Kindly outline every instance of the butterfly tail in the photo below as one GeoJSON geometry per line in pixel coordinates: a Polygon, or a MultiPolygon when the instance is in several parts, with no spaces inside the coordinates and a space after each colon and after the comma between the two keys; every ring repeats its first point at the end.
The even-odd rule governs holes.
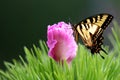
{"type": "MultiPolygon", "coordinates": [[[[101,49],[104,53],[108,55],[108,54],[105,50],[101,48],[101,49]]],[[[105,60],[104,56],[102,56],[99,52],[99,54],[103,60],[104,58],[105,60]]]]}
{"type": "Polygon", "coordinates": [[[102,56],[99,52],[99,54],[103,60],[104,58],[105,60],[104,56],[102,56]]]}
{"type": "Polygon", "coordinates": [[[108,55],[108,54],[105,50],[101,48],[101,49],[104,53],[108,55]]]}

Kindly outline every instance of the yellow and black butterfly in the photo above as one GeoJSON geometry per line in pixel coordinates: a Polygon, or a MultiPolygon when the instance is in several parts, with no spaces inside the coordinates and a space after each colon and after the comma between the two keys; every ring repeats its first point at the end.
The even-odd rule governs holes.
{"type": "MultiPolygon", "coordinates": [[[[83,42],[88,49],[90,49],[92,54],[97,53],[99,53],[100,54],[100,50],[101,50],[107,54],[107,53],[103,48],[102,50],[101,46],[103,43],[103,35],[102,37],[103,32],[112,20],[113,18],[113,16],[109,14],[105,14],[107,13],[103,14],[98,14],[94,16],[86,18],[87,19],[83,20],[76,25],[73,26],[74,33],[75,37],[75,40],[78,41],[79,36],[80,36],[83,42]]],[[[99,55],[103,58],[104,58],[102,55],[99,55]]]]}

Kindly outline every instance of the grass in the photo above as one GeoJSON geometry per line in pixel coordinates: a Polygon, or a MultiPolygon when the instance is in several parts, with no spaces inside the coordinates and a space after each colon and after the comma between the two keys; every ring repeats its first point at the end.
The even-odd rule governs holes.
{"type": "Polygon", "coordinates": [[[103,59],[99,56],[101,55],[94,54],[96,55],[91,55],[91,53],[82,45],[78,44],[78,50],[76,58],[72,61],[71,65],[67,65],[66,61],[63,66],[55,62],[52,58],[48,57],[47,52],[48,54],[48,49],[45,42],[43,41],[39,41],[40,45],[41,46],[37,47],[34,45],[33,44],[33,48],[29,49],[26,47],[24,47],[24,49],[26,56],[25,60],[20,56],[19,55],[20,59],[19,61],[13,60],[13,63],[5,62],[5,65],[7,69],[5,71],[1,70],[0,71],[0,80],[119,80],[120,78],[120,51],[119,53],[120,47],[120,39],[119,34],[120,34],[119,30],[118,32],[119,28],[118,24],[114,21],[114,26],[112,29],[113,35],[110,35],[109,37],[113,46],[114,46],[112,50],[110,50],[106,49],[109,54],[109,55],[104,55],[104,53],[101,54],[105,56],[105,59],[103,59]]]}

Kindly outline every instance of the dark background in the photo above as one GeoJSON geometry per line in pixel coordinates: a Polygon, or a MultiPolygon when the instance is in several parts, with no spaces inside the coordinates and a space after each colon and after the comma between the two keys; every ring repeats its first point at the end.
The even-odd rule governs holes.
{"type": "MultiPolygon", "coordinates": [[[[18,59],[18,55],[20,55],[24,56],[24,52],[23,47],[26,46],[29,48],[31,48],[33,44],[37,45],[39,44],[39,40],[43,40],[46,41],[47,39],[46,40],[47,25],[56,23],[62,21],[74,23],[77,23],[83,19],[87,17],[91,16],[95,14],[102,13],[108,13],[113,15],[115,19],[119,21],[120,12],[119,8],[120,2],[119,0],[78,0],[1,0],[0,3],[0,68],[4,68],[3,63],[3,61],[11,61],[13,58],[18,59]]],[[[107,30],[107,33],[111,31],[109,30],[107,30]]]]}

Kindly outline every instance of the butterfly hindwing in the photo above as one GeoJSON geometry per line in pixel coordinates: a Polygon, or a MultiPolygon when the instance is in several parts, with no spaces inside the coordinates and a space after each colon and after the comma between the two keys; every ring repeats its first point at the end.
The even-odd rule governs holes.
{"type": "Polygon", "coordinates": [[[78,37],[80,36],[86,47],[90,49],[92,54],[96,53],[99,53],[100,50],[104,51],[106,54],[105,50],[102,49],[101,46],[103,44],[102,39],[103,41],[103,35],[102,37],[103,32],[112,20],[113,18],[113,16],[109,14],[99,14],[91,17],[89,17],[84,20],[83,20],[73,27],[75,33],[75,37],[76,41],[78,41],[78,37]]]}

